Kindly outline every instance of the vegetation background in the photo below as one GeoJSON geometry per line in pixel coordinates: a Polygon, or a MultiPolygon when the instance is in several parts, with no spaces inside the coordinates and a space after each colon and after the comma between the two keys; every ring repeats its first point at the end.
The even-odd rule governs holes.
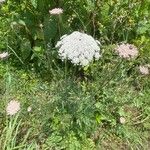
{"type": "Polygon", "coordinates": [[[7,0],[5,1],[0,1],[0,53],[7,51],[9,55],[8,59],[0,60],[0,149],[3,150],[89,150],[111,150],[115,149],[120,150],[125,149],[130,150],[146,150],[150,149],[150,75],[142,75],[139,70],[140,65],[150,64],[150,0],[47,0],[7,0]],[[92,62],[88,67],[82,68],[73,65],[69,62],[65,63],[59,59],[55,46],[60,37],[74,31],[85,32],[100,41],[102,57],[97,61],[92,62]],[[122,42],[134,44],[138,48],[139,56],[135,59],[131,61],[120,58],[114,51],[115,45],[122,42]],[[10,100],[17,100],[21,103],[21,108],[19,112],[13,116],[6,115],[6,106],[10,100]],[[48,11],[54,8],[63,8],[63,14],[59,15],[51,15],[48,11]],[[32,110],[28,111],[29,106],[32,110]]]}

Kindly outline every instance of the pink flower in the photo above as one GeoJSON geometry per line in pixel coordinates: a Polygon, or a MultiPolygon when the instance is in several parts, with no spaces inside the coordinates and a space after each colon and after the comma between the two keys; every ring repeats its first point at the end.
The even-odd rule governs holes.
{"type": "Polygon", "coordinates": [[[121,124],[125,124],[126,121],[124,117],[120,117],[119,120],[121,124]]]}
{"type": "Polygon", "coordinates": [[[13,115],[17,113],[20,109],[20,102],[19,102],[15,100],[11,100],[7,105],[6,109],[7,115],[13,115]]]}
{"type": "Polygon", "coordinates": [[[144,65],[146,66],[139,66],[139,71],[140,69],[141,74],[146,75],[150,74],[149,73],[149,69],[148,66],[144,65]]]}
{"type": "Polygon", "coordinates": [[[4,52],[0,54],[0,59],[4,59],[8,57],[9,56],[8,52],[4,52]]]}
{"type": "Polygon", "coordinates": [[[63,13],[63,9],[59,8],[55,8],[51,10],[48,12],[52,15],[58,15],[63,13]]]}
{"type": "Polygon", "coordinates": [[[120,57],[127,58],[128,59],[129,58],[133,58],[138,56],[138,52],[137,48],[133,45],[131,44],[127,44],[129,43],[125,44],[124,43],[119,45],[118,45],[116,49],[115,49],[118,53],[120,57]]]}

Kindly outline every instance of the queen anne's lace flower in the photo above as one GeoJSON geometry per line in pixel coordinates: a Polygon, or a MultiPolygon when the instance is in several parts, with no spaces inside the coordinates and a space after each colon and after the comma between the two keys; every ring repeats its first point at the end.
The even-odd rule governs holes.
{"type": "Polygon", "coordinates": [[[149,69],[148,65],[143,65],[145,66],[139,66],[139,71],[140,69],[141,74],[146,75],[150,74],[149,73],[149,69]]]}
{"type": "Polygon", "coordinates": [[[123,43],[119,45],[118,45],[116,49],[115,49],[118,53],[120,57],[127,58],[128,59],[129,58],[133,58],[138,56],[138,51],[136,47],[134,45],[130,44],[126,43],[128,44],[123,43]]]}
{"type": "Polygon", "coordinates": [[[125,124],[126,123],[126,119],[124,117],[120,117],[119,120],[121,124],[125,124]]]}
{"type": "Polygon", "coordinates": [[[0,0],[0,4],[1,3],[5,2],[5,0],[0,0]]]}
{"type": "Polygon", "coordinates": [[[58,15],[63,13],[63,9],[59,8],[55,8],[51,10],[49,10],[49,13],[52,15],[58,15]]]}
{"type": "Polygon", "coordinates": [[[13,115],[17,113],[20,109],[20,103],[19,102],[15,100],[11,100],[7,105],[6,109],[7,115],[13,115]]]}
{"type": "Polygon", "coordinates": [[[65,35],[61,37],[60,41],[57,42],[56,47],[56,48],[60,48],[59,49],[58,53],[62,60],[68,59],[69,60],[74,64],[77,65],[86,66],[95,58],[97,61],[100,57],[100,46],[99,48],[100,43],[97,41],[91,36],[84,33],[81,33],[77,31],[76,31],[69,35],[65,35]]]}
{"type": "Polygon", "coordinates": [[[4,59],[8,57],[9,56],[8,52],[4,52],[0,54],[0,59],[4,59]]]}
{"type": "Polygon", "coordinates": [[[32,108],[30,105],[27,109],[28,112],[31,112],[32,108]]]}

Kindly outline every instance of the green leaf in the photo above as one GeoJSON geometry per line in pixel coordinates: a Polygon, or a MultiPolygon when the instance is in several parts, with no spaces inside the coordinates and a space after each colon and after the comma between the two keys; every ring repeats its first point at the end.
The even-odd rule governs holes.
{"type": "Polygon", "coordinates": [[[49,42],[49,40],[57,37],[58,36],[57,33],[57,24],[58,26],[57,22],[58,23],[56,18],[55,20],[55,17],[48,18],[50,17],[48,16],[47,15],[44,19],[44,28],[45,26],[44,31],[45,40],[48,42],[49,42]]]}
{"type": "Polygon", "coordinates": [[[18,23],[21,25],[26,26],[26,24],[23,20],[19,19],[18,23]]]}
{"type": "Polygon", "coordinates": [[[28,40],[24,40],[21,45],[21,55],[23,59],[24,60],[28,58],[29,56],[31,51],[32,51],[30,42],[28,40]]]}
{"type": "Polygon", "coordinates": [[[37,46],[35,48],[34,46],[34,51],[37,52],[41,52],[42,48],[37,46]]]}
{"type": "Polygon", "coordinates": [[[32,4],[34,8],[37,8],[37,0],[31,0],[31,4],[32,4]]]}

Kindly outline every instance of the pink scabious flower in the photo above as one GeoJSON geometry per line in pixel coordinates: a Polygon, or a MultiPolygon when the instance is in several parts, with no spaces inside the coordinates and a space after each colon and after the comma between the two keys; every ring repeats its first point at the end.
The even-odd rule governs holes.
{"type": "Polygon", "coordinates": [[[4,52],[0,54],[0,59],[4,59],[8,57],[9,56],[8,52],[4,52]]]}
{"type": "Polygon", "coordinates": [[[139,66],[139,71],[140,69],[141,74],[146,75],[150,74],[149,73],[149,67],[146,65],[142,66],[139,66]]]}
{"type": "Polygon", "coordinates": [[[63,9],[59,8],[55,8],[51,10],[49,10],[49,13],[52,15],[58,15],[63,13],[63,9]]]}
{"type": "Polygon", "coordinates": [[[128,44],[123,43],[119,45],[118,45],[116,49],[115,49],[117,53],[118,53],[120,57],[128,59],[131,58],[137,57],[138,55],[138,51],[136,47],[134,45],[130,44],[126,43],[128,44]]]}
{"type": "Polygon", "coordinates": [[[11,116],[17,113],[20,109],[20,102],[19,102],[15,100],[11,100],[7,105],[6,109],[7,115],[11,115],[11,116]]]}

